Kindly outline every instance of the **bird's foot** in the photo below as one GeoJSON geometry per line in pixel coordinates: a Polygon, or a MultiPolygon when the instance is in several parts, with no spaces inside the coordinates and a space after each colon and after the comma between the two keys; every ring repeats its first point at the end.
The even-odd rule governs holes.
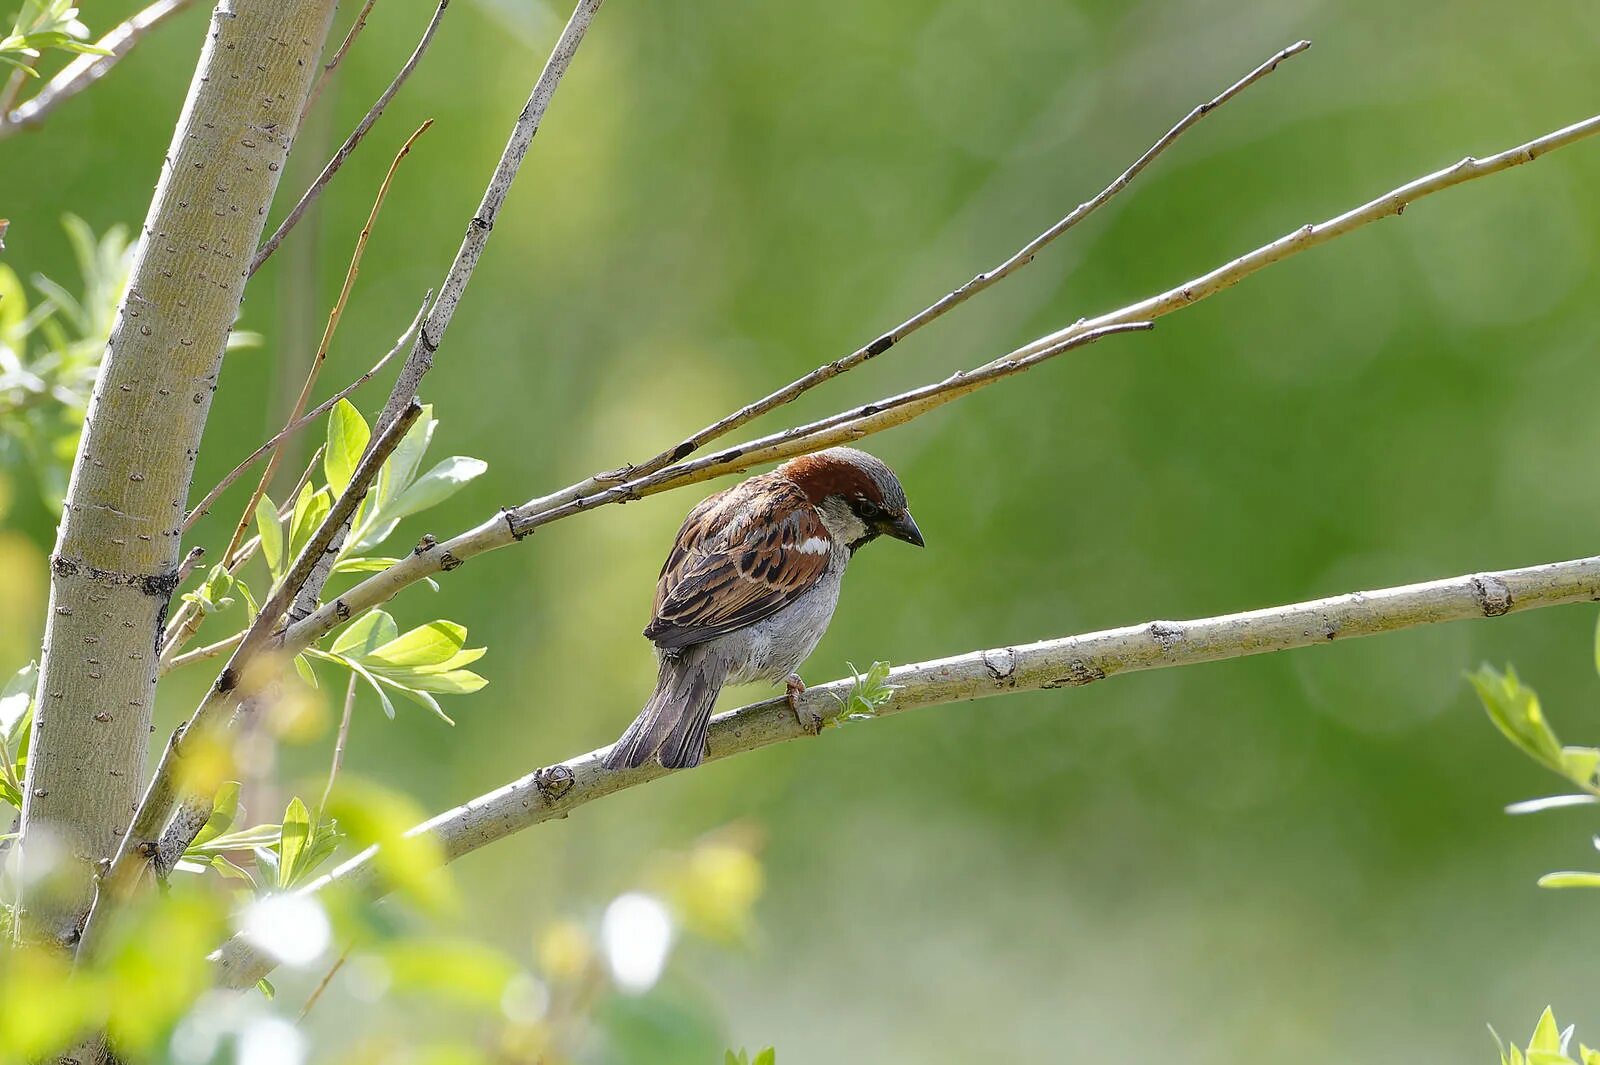
{"type": "Polygon", "coordinates": [[[802,729],[807,733],[814,736],[820,734],[823,722],[822,717],[813,710],[800,706],[799,698],[806,690],[805,684],[797,673],[791,673],[785,678],[786,699],[791,710],[802,729]]]}

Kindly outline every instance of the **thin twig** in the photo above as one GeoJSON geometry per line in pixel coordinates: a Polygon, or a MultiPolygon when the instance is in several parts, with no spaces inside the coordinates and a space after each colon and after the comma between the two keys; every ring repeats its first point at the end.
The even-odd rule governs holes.
{"type": "Polygon", "coordinates": [[[327,782],[321,799],[318,805],[313,825],[320,825],[342,766],[351,725],[357,687],[357,676],[353,671],[349,677],[343,705],[342,716],[332,755],[327,782]]]}
{"type": "MultiPolygon", "coordinates": [[[[286,423],[290,426],[299,419],[326,358],[359,271],[369,237],[397,170],[415,142],[433,124],[431,118],[422,124],[405,142],[395,156],[378,190],[366,221],[359,234],[337,298],[331,310],[317,350],[308,369],[306,378],[286,423]]],[[[276,471],[281,451],[277,444],[269,447],[266,466],[236,525],[224,557],[230,556],[241,540],[253,519],[255,507],[268,488],[276,471]]]]}
{"type": "Polygon", "coordinates": [[[310,993],[297,1018],[296,1023],[303,1021],[321,997],[348,959],[354,948],[354,943],[344,949],[336,960],[310,993]]]}
{"type": "Polygon", "coordinates": [[[541,526],[597,506],[638,499],[674,488],[857,440],[867,435],[906,423],[934,409],[1019,372],[1025,371],[1061,354],[1112,335],[1152,328],[1151,322],[1130,322],[1079,334],[1044,349],[1027,358],[994,362],[976,370],[957,372],[943,380],[760,438],[703,458],[672,466],[649,476],[638,478],[554,508],[512,509],[503,516],[512,536],[520,539],[541,526]]]}
{"type": "MultiPolygon", "coordinates": [[[[1134,671],[1176,667],[1312,646],[1417,627],[1600,599],[1599,556],[1518,569],[1474,574],[1190,621],[1158,621],[1024,645],[995,648],[893,668],[886,679],[894,694],[877,716],[1023,691],[1077,687],[1134,671]]],[[[671,773],[654,762],[630,771],[606,769],[604,748],[539,770],[419,825],[410,834],[431,834],[448,862],[535,824],[560,817],[593,800],[671,773]]],[[[785,697],[777,697],[718,715],[711,724],[708,757],[713,761],[807,735],[785,697]]],[[[237,936],[216,955],[224,985],[249,987],[276,964],[237,936]]],[[[371,847],[302,890],[313,895],[336,883],[346,890],[382,891],[371,847]]],[[[810,687],[799,697],[802,709],[829,721],[839,717],[855,681],[847,679],[810,687]]]]}
{"type": "Polygon", "coordinates": [[[1302,40],[1283,49],[1209,101],[1194,107],[1099,193],[1079,205],[995,267],[978,274],[910,318],[850,354],[820,366],[778,390],[722,418],[644,462],[595,475],[538,500],[541,507],[560,506],[619,483],[655,473],[755,419],[789,403],[811,389],[889,350],[908,336],[1031,263],[1044,248],[1118,195],[1149,165],[1201,119],[1274,71],[1282,62],[1310,48],[1310,41],[1302,40]]]}
{"type": "MultiPolygon", "coordinates": [[[[574,501],[544,496],[502,513],[366,578],[287,630],[284,646],[302,649],[348,619],[390,599],[412,583],[436,575],[476,555],[515,543],[514,529],[525,530],[546,522],[546,515],[558,509],[564,516],[744,470],[759,462],[776,461],[900,423],[876,411],[817,434],[776,446],[772,436],[740,445],[696,461],[668,467],[636,483],[626,482],[574,501]]],[[[1480,161],[1469,159],[1414,181],[1318,226],[1307,226],[1171,291],[1074,325],[1030,343],[991,363],[1028,359],[1070,339],[1098,334],[1105,326],[1137,323],[1188,306],[1220,291],[1275,262],[1403,210],[1405,204],[1466,181],[1496,173],[1600,132],[1599,114],[1480,161]]]]}
{"type": "MultiPolygon", "coordinates": [[[[228,720],[229,711],[241,700],[248,699],[268,678],[269,671],[258,669],[261,653],[274,641],[278,622],[318,559],[328,550],[336,532],[360,504],[383,465],[422,410],[414,401],[375,441],[351,475],[351,482],[307,541],[263,606],[204,699],[185,724],[174,731],[109,870],[103,876],[79,947],[81,956],[91,957],[110,918],[106,911],[128,897],[163,843],[162,831],[179,803],[197,809],[210,798],[187,792],[180,764],[186,744],[202,748],[228,720]]],[[[192,838],[169,840],[180,854],[192,838]]]]}
{"type": "MultiPolygon", "coordinates": [[[[183,600],[163,632],[159,669],[162,674],[172,668],[178,653],[196,633],[204,618],[194,601],[183,600]]],[[[313,453],[278,513],[280,522],[291,515],[300,491],[309,481],[317,467],[324,449],[320,444],[313,453]]],[[[231,558],[224,561],[224,567],[229,576],[235,576],[259,548],[259,536],[253,536],[238,545],[231,558]]]]}
{"type": "Polygon", "coordinates": [[[226,653],[241,643],[244,637],[243,630],[216,642],[185,653],[174,655],[171,660],[162,662],[162,673],[200,661],[212,659],[226,653]]]}
{"type": "MultiPolygon", "coordinates": [[[[376,424],[381,427],[418,396],[421,380],[431,370],[436,353],[485,247],[495,222],[545,114],[602,0],[579,0],[551,52],[510,135],[441,287],[439,296],[421,327],[376,424]]],[[[291,625],[315,612],[331,571],[331,555],[309,578],[288,615],[291,625]]],[[[335,555],[350,531],[346,526],[335,539],[335,555]]]]}
{"type": "Polygon", "coordinates": [[[205,548],[200,546],[190,548],[178,568],[176,578],[178,584],[182,584],[194,571],[205,554],[205,548]]]}
{"type": "Polygon", "coordinates": [[[54,109],[101,78],[118,62],[155,26],[190,6],[193,0],[157,0],[111,30],[96,42],[96,47],[112,53],[108,55],[82,54],[72,60],[29,100],[12,109],[13,96],[0,110],[0,140],[25,127],[37,125],[54,109]]]}
{"type": "Polygon", "coordinates": [[[268,451],[276,448],[301,429],[317,420],[375,376],[397,355],[410,344],[420,326],[432,295],[431,289],[425,296],[414,319],[396,342],[376,363],[359,377],[308,412],[293,420],[244,459],[218,482],[186,516],[182,528],[186,534],[200,518],[204,517],[219,496],[268,451]]]}
{"type": "Polygon", "coordinates": [[[301,124],[314,106],[332,75],[347,54],[355,40],[365,27],[367,19],[377,0],[366,0],[347,33],[331,58],[320,73],[309,94],[301,114],[301,124]]]}
{"type": "Polygon", "coordinates": [[[419,63],[428,48],[449,4],[449,0],[440,1],[417,46],[395,77],[356,126],[287,216],[257,252],[249,268],[249,274],[253,275],[278,247],[350,156],[419,63]]]}

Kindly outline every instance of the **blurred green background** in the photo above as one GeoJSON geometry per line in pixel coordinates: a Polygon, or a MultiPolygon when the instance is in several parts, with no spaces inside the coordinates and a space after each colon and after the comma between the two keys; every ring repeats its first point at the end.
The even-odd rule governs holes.
{"type": "MultiPolygon", "coordinates": [[[[1574,743],[1598,738],[1591,610],[1571,608],[919,712],[709,766],[602,802],[461,862],[468,929],[521,954],[554,914],[590,914],[637,879],[645,856],[739,819],[764,831],[767,885],[750,949],[681,957],[670,991],[703,1007],[731,1046],[777,1044],[780,1062],[1179,1059],[1196,1063],[1490,1060],[1485,1021],[1520,1034],[1547,1001],[1594,1038],[1592,898],[1534,889],[1541,871],[1594,864],[1582,811],[1512,821],[1500,807],[1553,786],[1491,730],[1461,674],[1481,660],[1514,661],[1574,743]]],[[[1594,113],[1596,8],[1589,0],[1546,2],[887,0],[814,9],[773,0],[611,1],[558,95],[426,386],[441,422],[434,451],[484,457],[490,472],[399,537],[451,533],[521,500],[655,449],[878,333],[997,260],[1098,189],[1182,113],[1299,36],[1316,47],[1202,125],[1109,208],[998,290],[758,427],[763,431],[943,376],[1080,317],[1133,300],[1468,154],[1484,155],[1594,113]]],[[[879,658],[899,663],[1162,617],[1191,617],[1595,551],[1600,144],[1590,143],[1434,198],[1163,321],[1154,334],[1108,341],[869,442],[902,476],[930,548],[873,547],[855,566],[836,622],[804,672],[819,681],[879,658]]],[[[229,356],[197,474],[204,488],[273,430],[294,395],[379,179],[412,127],[436,119],[396,179],[318,393],[325,396],[385,351],[445,268],[565,12],[531,0],[452,5],[432,53],[316,210],[250,287],[241,322],[267,343],[229,356]]],[[[401,626],[446,616],[469,624],[491,687],[449,705],[458,726],[361,702],[348,765],[437,809],[616,736],[649,691],[654,669],[642,628],[656,570],[692,491],[565,521],[396,601],[401,626]]],[[[38,131],[0,144],[0,212],[12,220],[4,260],[26,276],[76,277],[59,218],[72,211],[99,229],[141,221],[207,21],[200,2],[38,131]]],[[[273,222],[408,55],[433,5],[384,0],[298,142],[273,222]]],[[[0,668],[36,654],[53,521],[30,482],[14,478],[0,489],[0,668]]],[[[312,1021],[335,1048],[360,1005],[338,984],[312,1021]]],[[[163,733],[209,680],[194,668],[163,686],[163,733]]],[[[240,485],[192,538],[219,551],[247,489],[240,485]]],[[[325,744],[289,754],[286,781],[321,773],[325,744]]],[[[100,32],[134,5],[86,4],[83,19],[100,32]]],[[[358,394],[371,415],[386,385],[358,394]]]]}

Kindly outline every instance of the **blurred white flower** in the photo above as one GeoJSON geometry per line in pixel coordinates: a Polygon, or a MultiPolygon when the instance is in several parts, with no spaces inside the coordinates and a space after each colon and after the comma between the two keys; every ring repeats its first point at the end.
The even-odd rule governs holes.
{"type": "Polygon", "coordinates": [[[621,990],[631,994],[638,994],[648,990],[657,982],[664,968],[673,940],[673,924],[667,908],[655,897],[641,893],[626,893],[613,900],[604,913],[601,928],[602,947],[614,981],[621,990]]]}
{"type": "Polygon", "coordinates": [[[327,948],[331,937],[331,928],[327,917],[321,906],[310,898],[295,894],[269,895],[251,904],[243,913],[239,929],[251,943],[274,956],[280,963],[294,967],[306,967],[315,962],[327,948]]]}

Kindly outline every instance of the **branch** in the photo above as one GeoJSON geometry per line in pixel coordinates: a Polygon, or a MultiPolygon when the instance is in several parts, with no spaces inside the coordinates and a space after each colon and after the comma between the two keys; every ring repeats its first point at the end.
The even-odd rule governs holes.
{"type": "MultiPolygon", "coordinates": [[[[314,532],[265,603],[205,698],[184,725],[174,731],[109,869],[101,877],[96,899],[83,934],[80,953],[91,957],[111,916],[106,912],[130,896],[150,861],[158,857],[161,833],[180,802],[193,809],[197,796],[184,795],[182,759],[188,744],[200,749],[227,723],[232,707],[260,689],[271,671],[258,669],[261,652],[274,640],[274,628],[321,556],[330,550],[335,534],[360,504],[383,465],[422,410],[415,401],[376,438],[352,474],[349,485],[314,532]]],[[[195,832],[205,822],[203,817],[192,826],[195,832]]],[[[176,848],[180,854],[192,838],[176,848]]]]}
{"type": "Polygon", "coordinates": [[[366,0],[334,54],[324,66],[310,92],[301,114],[301,122],[315,105],[327,83],[350,49],[356,39],[365,28],[368,17],[377,0],[366,0]]]}
{"type": "MultiPolygon", "coordinates": [[[[548,58],[513,129],[441,288],[439,299],[431,309],[396,380],[377,422],[378,432],[404,408],[417,399],[421,379],[432,369],[433,359],[485,247],[496,220],[545,113],[602,0],[579,0],[548,58]]],[[[335,557],[349,531],[348,524],[335,536],[334,551],[304,585],[288,615],[291,626],[315,612],[335,557]]]]}
{"type": "MultiPolygon", "coordinates": [[[[389,85],[370,108],[311,185],[269,238],[261,245],[250,265],[248,273],[253,276],[276,249],[299,221],[350,156],[414,70],[426,52],[448,6],[449,0],[441,0],[414,51],[389,85]]],[[[365,11],[351,33],[352,37],[364,23],[365,11]]],[[[324,74],[338,61],[337,55],[324,74]]]]}
{"type": "MultiPolygon", "coordinates": [[[[1600,600],[1600,556],[1525,568],[1468,575],[1190,621],[1157,621],[1030,644],[990,649],[893,668],[888,677],[894,696],[875,716],[1017,692],[1081,686],[1121,674],[1243,657],[1452,621],[1485,618],[1563,604],[1600,600]]],[[[608,747],[539,770],[437,816],[411,831],[434,835],[448,861],[605,796],[669,774],[655,761],[637,769],[610,770],[603,763],[608,747]]],[[[717,760],[808,735],[782,696],[717,715],[710,729],[708,759],[717,760]]],[[[244,988],[267,974],[275,964],[237,936],[216,955],[224,985],[244,988]]],[[[371,847],[304,889],[310,895],[336,884],[364,892],[381,891],[371,847]]],[[[854,681],[847,679],[810,687],[800,697],[803,707],[828,721],[839,718],[854,681]]]]}
{"type": "Polygon", "coordinates": [[[393,345],[374,365],[345,387],[311,410],[291,421],[227,473],[186,516],[182,528],[187,533],[198,520],[206,515],[219,496],[264,455],[273,450],[304,427],[314,422],[330,411],[339,401],[347,398],[376,375],[403,349],[410,344],[421,324],[432,294],[430,289],[410,324],[393,345]]]}
{"type": "Polygon", "coordinates": [[[657,472],[753,420],[791,402],[818,385],[888,351],[916,331],[1030,264],[1045,247],[1122,192],[1145,168],[1204,117],[1274,71],[1284,61],[1307,50],[1311,42],[1303,40],[1286,47],[1212,99],[1192,109],[1098,194],[1082,203],[993,268],[980,273],[897,326],[847,355],[822,365],[780,389],[728,415],[642,463],[595,475],[539,500],[540,507],[560,507],[604,488],[657,472]]]}
{"type": "Polygon", "coordinates": [[[95,47],[108,51],[110,55],[82,54],[72,60],[29,100],[0,116],[0,140],[24,128],[40,124],[54,109],[101,78],[155,26],[190,6],[193,0],[157,0],[110,31],[95,43],[95,47]]]}
{"type": "Polygon", "coordinates": [[[1305,225],[1214,270],[1163,293],[1096,318],[1084,320],[1035,341],[1005,356],[1009,359],[1021,358],[1070,336],[1117,322],[1154,320],[1226,289],[1269,265],[1322,244],[1391,215],[1399,217],[1411,203],[1433,193],[1530,162],[1547,153],[1600,133],[1599,114],[1481,160],[1469,155],[1453,165],[1414,180],[1368,202],[1321,223],[1305,225]]]}
{"type": "Polygon", "coordinates": [[[24,885],[20,909],[29,936],[70,945],[92,898],[94,867],[118,847],[117,834],[137,797],[157,683],[156,649],[181,561],[179,522],[221,365],[225,338],[237,317],[245,283],[243,259],[259,237],[332,14],[335,0],[289,0],[268,4],[221,5],[211,23],[141,231],[147,235],[131,269],[96,381],[94,407],[79,442],[52,561],[51,590],[26,785],[21,850],[38,834],[54,837],[61,857],[59,881],[24,885]]]}

